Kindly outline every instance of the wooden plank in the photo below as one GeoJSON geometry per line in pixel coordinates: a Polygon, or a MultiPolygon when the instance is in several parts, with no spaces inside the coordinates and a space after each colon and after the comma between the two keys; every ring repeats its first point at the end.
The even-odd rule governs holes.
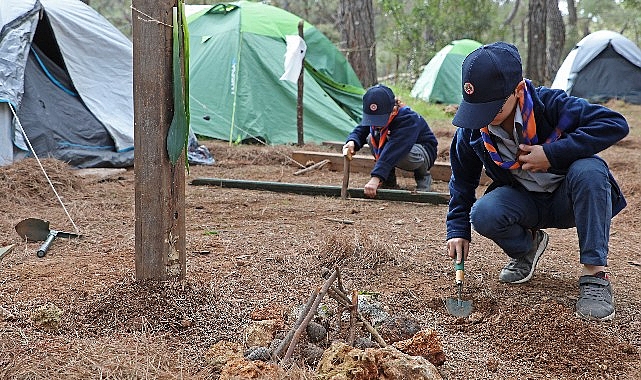
{"type": "MultiPolygon", "coordinates": [[[[325,196],[340,197],[341,193],[341,186],[334,186],[316,185],[276,182],[243,180],[214,178],[197,178],[192,181],[190,185],[199,186],[209,185],[230,188],[237,188],[249,190],[265,190],[277,192],[293,193],[301,195],[325,196]]],[[[380,200],[399,201],[420,203],[441,204],[447,204],[450,198],[449,194],[433,192],[412,192],[404,190],[378,189],[376,199],[380,200]]],[[[366,198],[362,188],[349,188],[348,193],[349,198],[366,198]]]]}
{"type": "MultiPolygon", "coordinates": [[[[342,153],[319,152],[305,151],[293,151],[292,158],[303,165],[310,161],[319,162],[323,160],[330,160],[330,170],[335,171],[339,171],[343,170],[343,158],[342,153]]],[[[351,164],[351,172],[356,173],[370,173],[374,165],[374,158],[367,155],[357,154],[353,156],[351,164]]],[[[430,170],[433,179],[448,182],[451,175],[451,169],[449,164],[445,162],[436,162],[430,170]]],[[[402,170],[396,170],[397,176],[408,177],[413,178],[413,173],[402,170]]]]}
{"type": "MultiPolygon", "coordinates": [[[[342,153],[303,151],[293,151],[292,158],[303,165],[310,161],[319,162],[326,159],[330,161],[329,169],[333,171],[339,171],[343,170],[343,162],[342,153]]],[[[351,172],[356,173],[370,173],[374,165],[374,159],[372,155],[362,154],[360,150],[353,158],[351,165],[351,172]]],[[[433,179],[446,182],[449,182],[451,175],[451,167],[448,162],[440,161],[436,161],[430,170],[433,179]]],[[[483,172],[479,183],[486,186],[492,182],[490,178],[483,172]]],[[[396,175],[402,177],[413,178],[413,173],[402,170],[397,170],[396,175]]]]}

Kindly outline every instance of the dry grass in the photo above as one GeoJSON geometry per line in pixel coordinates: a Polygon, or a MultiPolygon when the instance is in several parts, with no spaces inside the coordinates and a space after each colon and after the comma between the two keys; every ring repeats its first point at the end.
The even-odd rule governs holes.
{"type": "Polygon", "coordinates": [[[366,269],[376,269],[384,265],[395,265],[399,262],[397,256],[392,252],[386,242],[383,236],[368,234],[357,235],[337,234],[333,234],[323,240],[320,247],[314,249],[309,253],[316,256],[324,267],[330,268],[337,267],[346,267],[366,269]]]}
{"type": "MultiPolygon", "coordinates": [[[[42,202],[57,203],[51,187],[35,159],[25,159],[12,165],[0,167],[0,184],[5,201],[21,205],[28,205],[34,202],[42,202]]],[[[41,163],[52,183],[59,195],[74,192],[82,192],[83,188],[83,180],[75,175],[72,167],[60,161],[53,159],[43,159],[41,163]]]]}

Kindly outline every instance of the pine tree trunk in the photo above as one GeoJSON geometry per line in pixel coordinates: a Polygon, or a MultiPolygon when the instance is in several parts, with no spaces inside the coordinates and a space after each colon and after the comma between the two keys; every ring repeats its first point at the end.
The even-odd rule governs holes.
{"type": "Polygon", "coordinates": [[[368,87],[377,83],[376,62],[376,44],[374,26],[374,13],[372,0],[340,0],[339,9],[339,17],[343,51],[347,59],[364,87],[368,87]]]}
{"type": "Polygon", "coordinates": [[[565,42],[565,25],[563,21],[562,15],[558,5],[558,0],[548,0],[548,6],[547,19],[549,31],[548,35],[549,39],[547,48],[548,50],[547,68],[546,72],[547,82],[551,83],[553,80],[560,65],[561,58],[565,42]]]}
{"type": "Polygon", "coordinates": [[[545,73],[546,65],[546,17],[547,11],[546,0],[530,0],[528,14],[528,42],[527,73],[527,77],[533,81],[535,85],[541,85],[545,83],[546,77],[545,73]]]}

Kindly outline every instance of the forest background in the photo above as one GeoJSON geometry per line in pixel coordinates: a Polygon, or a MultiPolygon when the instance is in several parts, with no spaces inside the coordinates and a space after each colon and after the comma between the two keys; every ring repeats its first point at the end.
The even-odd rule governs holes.
{"type": "MultiPolygon", "coordinates": [[[[466,38],[486,43],[502,40],[513,43],[518,47],[523,59],[525,76],[538,85],[550,85],[562,61],[575,44],[591,32],[604,29],[619,32],[639,45],[641,38],[641,0],[477,0],[473,1],[445,0],[272,0],[264,2],[284,9],[301,17],[322,31],[347,56],[365,88],[382,80],[403,88],[411,88],[421,72],[422,67],[441,49],[451,41],[466,38]]],[[[83,0],[104,16],[130,38],[132,34],[131,23],[131,0],[83,0]]],[[[185,2],[189,4],[213,4],[221,1],[202,0],[185,2]]]]}

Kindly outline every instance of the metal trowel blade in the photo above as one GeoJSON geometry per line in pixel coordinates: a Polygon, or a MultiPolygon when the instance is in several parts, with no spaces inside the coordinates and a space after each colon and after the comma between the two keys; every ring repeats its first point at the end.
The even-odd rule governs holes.
{"type": "Polygon", "coordinates": [[[446,308],[449,313],[454,316],[464,318],[469,316],[472,312],[473,308],[472,301],[466,301],[458,299],[452,298],[446,298],[446,308]]]}
{"type": "Polygon", "coordinates": [[[28,218],[18,223],[15,227],[16,231],[22,238],[31,241],[42,241],[46,240],[48,236],[50,231],[49,226],[49,222],[40,219],[32,218],[28,218]]]}

